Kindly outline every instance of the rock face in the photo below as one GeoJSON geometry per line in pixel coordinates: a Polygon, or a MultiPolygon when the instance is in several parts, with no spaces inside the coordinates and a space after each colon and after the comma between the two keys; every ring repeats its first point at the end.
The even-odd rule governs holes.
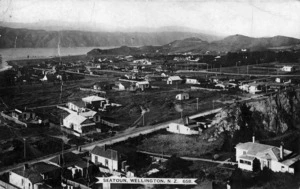
{"type": "Polygon", "coordinates": [[[234,138],[238,137],[242,141],[251,139],[251,136],[254,134],[259,137],[267,137],[271,135],[275,135],[282,134],[289,130],[298,129],[300,128],[300,93],[293,90],[285,91],[284,92],[278,93],[266,98],[250,102],[239,104],[234,104],[230,106],[223,109],[220,113],[216,115],[212,123],[215,129],[212,137],[218,137],[220,134],[225,132],[234,138]]]}

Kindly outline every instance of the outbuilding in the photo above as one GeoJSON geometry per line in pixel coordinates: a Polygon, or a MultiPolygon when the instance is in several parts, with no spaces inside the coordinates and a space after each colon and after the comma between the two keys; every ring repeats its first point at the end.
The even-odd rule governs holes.
{"type": "Polygon", "coordinates": [[[189,98],[189,94],[187,93],[179,93],[181,94],[177,94],[175,98],[177,99],[175,100],[188,100],[189,98]]]}

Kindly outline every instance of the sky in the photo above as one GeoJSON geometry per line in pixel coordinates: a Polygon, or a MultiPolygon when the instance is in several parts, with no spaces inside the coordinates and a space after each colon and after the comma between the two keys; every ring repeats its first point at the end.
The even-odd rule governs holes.
{"type": "Polygon", "coordinates": [[[300,1],[288,0],[188,0],[0,0],[0,21],[9,22],[29,23],[55,21],[66,22],[76,25],[80,25],[85,24],[101,26],[105,28],[119,29],[152,28],[156,28],[168,26],[173,26],[193,28],[198,31],[205,31],[214,34],[227,35],[240,34],[255,37],[266,37],[280,35],[295,37],[300,39],[300,1]]]}

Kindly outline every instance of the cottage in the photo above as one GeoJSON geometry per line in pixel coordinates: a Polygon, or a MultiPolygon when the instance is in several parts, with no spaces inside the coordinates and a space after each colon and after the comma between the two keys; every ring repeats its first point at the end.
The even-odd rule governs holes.
{"type": "Polygon", "coordinates": [[[108,99],[102,97],[96,96],[87,96],[89,97],[82,98],[82,101],[86,104],[84,105],[88,108],[95,109],[102,108],[106,105],[104,104],[108,104],[108,99]]]}
{"type": "Polygon", "coordinates": [[[256,94],[262,92],[262,87],[263,85],[259,83],[249,83],[248,86],[249,86],[248,91],[250,94],[256,94]]]}
{"type": "Polygon", "coordinates": [[[194,124],[190,122],[188,118],[185,119],[188,120],[184,123],[185,122],[179,123],[170,123],[167,129],[168,132],[187,135],[192,135],[199,134],[201,130],[199,128],[201,127],[197,124],[194,124]]]}
{"type": "Polygon", "coordinates": [[[150,87],[149,82],[147,81],[139,81],[137,82],[136,83],[136,87],[142,90],[143,91],[148,88],[150,87]]]}
{"type": "Polygon", "coordinates": [[[222,83],[229,80],[228,79],[226,76],[212,76],[211,78],[210,76],[210,81],[214,83],[222,83]]]}
{"type": "Polygon", "coordinates": [[[94,129],[95,124],[96,123],[87,118],[82,116],[75,113],[72,113],[67,116],[67,117],[63,119],[63,126],[74,131],[75,131],[75,133],[80,136],[82,134],[84,134],[88,132],[92,129],[94,129]]]}
{"type": "Polygon", "coordinates": [[[94,164],[99,165],[99,164],[106,167],[112,171],[114,170],[118,170],[120,169],[119,164],[121,163],[120,160],[120,156],[118,152],[114,150],[110,149],[107,149],[106,146],[101,147],[97,146],[96,145],[90,153],[91,155],[91,160],[94,164]]]}
{"type": "Polygon", "coordinates": [[[167,83],[168,84],[172,85],[173,84],[177,84],[182,82],[182,79],[178,76],[170,76],[169,78],[168,76],[167,83]]]}
{"type": "Polygon", "coordinates": [[[199,134],[199,131],[196,129],[194,128],[196,127],[198,128],[199,126],[198,125],[190,126],[186,126],[182,124],[172,123],[171,123],[167,129],[167,131],[174,133],[188,135],[199,134]]]}
{"type": "Polygon", "coordinates": [[[238,163],[238,167],[245,170],[253,171],[253,163],[256,158],[260,164],[260,169],[267,167],[275,172],[283,172],[294,173],[294,167],[295,163],[299,161],[300,155],[293,154],[292,151],[286,150],[282,144],[279,148],[274,146],[257,143],[255,141],[254,136],[252,142],[241,143],[236,146],[236,159],[238,163]]]}
{"type": "Polygon", "coordinates": [[[73,111],[80,113],[80,112],[84,112],[85,110],[84,106],[85,106],[84,102],[80,101],[75,101],[73,102],[68,102],[67,104],[67,108],[73,111]]]}
{"type": "Polygon", "coordinates": [[[189,94],[187,93],[179,93],[181,94],[177,94],[175,98],[177,99],[175,100],[188,100],[189,98],[189,94]]]}
{"type": "Polygon", "coordinates": [[[31,110],[25,110],[27,109],[23,110],[19,109],[14,109],[12,112],[12,117],[18,120],[24,120],[35,119],[36,117],[36,113],[31,110]]]}
{"type": "Polygon", "coordinates": [[[18,188],[27,189],[38,189],[42,187],[40,187],[44,182],[44,180],[49,179],[55,179],[60,176],[58,175],[60,168],[57,166],[49,164],[43,162],[39,162],[31,165],[27,165],[27,164],[22,167],[14,169],[9,172],[9,183],[18,188]]]}
{"type": "Polygon", "coordinates": [[[275,79],[276,84],[277,83],[286,83],[284,84],[292,83],[292,80],[290,78],[278,77],[275,79]]]}
{"type": "Polygon", "coordinates": [[[116,82],[115,85],[114,87],[113,85],[113,89],[119,91],[124,91],[125,90],[125,86],[120,82],[116,82]]]}
{"type": "Polygon", "coordinates": [[[295,67],[293,66],[283,66],[281,69],[281,71],[287,72],[291,72],[295,71],[295,67]]]}
{"type": "Polygon", "coordinates": [[[186,84],[200,84],[199,80],[195,78],[186,78],[186,84]]]}

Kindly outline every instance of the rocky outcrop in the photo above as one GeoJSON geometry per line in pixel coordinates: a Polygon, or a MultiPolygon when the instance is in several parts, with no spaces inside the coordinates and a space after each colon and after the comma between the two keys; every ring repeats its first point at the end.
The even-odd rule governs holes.
{"type": "Polygon", "coordinates": [[[215,117],[212,123],[214,130],[210,137],[211,139],[216,138],[221,134],[225,132],[232,137],[238,137],[242,139],[243,136],[248,140],[254,134],[260,137],[267,137],[272,134],[272,136],[282,134],[289,130],[300,129],[300,92],[293,90],[289,90],[267,97],[253,101],[240,104],[234,104],[230,106],[225,108],[219,113],[215,117]]]}

